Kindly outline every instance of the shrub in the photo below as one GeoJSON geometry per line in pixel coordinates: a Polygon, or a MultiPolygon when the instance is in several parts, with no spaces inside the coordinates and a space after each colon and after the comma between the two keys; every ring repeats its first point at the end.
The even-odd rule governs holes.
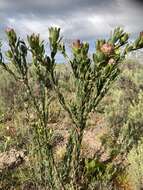
{"type": "Polygon", "coordinates": [[[18,81],[24,84],[28,96],[29,103],[34,108],[35,114],[32,122],[30,123],[32,127],[32,139],[31,144],[29,147],[29,157],[31,164],[31,171],[33,174],[36,185],[40,187],[52,189],[96,189],[96,186],[103,189],[102,183],[106,177],[107,185],[116,177],[116,168],[114,165],[113,160],[117,155],[122,153],[121,148],[117,146],[118,150],[116,151],[112,148],[110,161],[107,163],[102,163],[99,159],[100,155],[98,154],[89,161],[82,158],[81,150],[81,146],[84,132],[87,127],[87,121],[91,112],[96,110],[97,107],[110,88],[117,78],[121,71],[120,66],[128,53],[143,47],[143,36],[141,35],[131,45],[128,41],[129,35],[119,28],[116,28],[108,40],[97,40],[96,45],[96,52],[90,57],[88,52],[89,48],[89,44],[78,40],[73,43],[71,51],[72,51],[72,57],[70,58],[66,52],[65,46],[62,42],[60,35],[60,29],[56,28],[49,28],[49,36],[50,52],[48,56],[44,46],[44,42],[40,40],[40,36],[35,34],[27,37],[28,45],[22,39],[17,37],[16,32],[12,29],[7,29],[6,33],[8,38],[9,45],[9,49],[6,53],[6,58],[8,62],[7,64],[1,52],[0,57],[0,66],[18,81]],[[73,125],[72,129],[69,132],[69,136],[65,152],[63,159],[60,163],[56,163],[54,155],[54,136],[53,129],[47,126],[49,115],[49,106],[55,97],[52,92],[54,91],[63,109],[68,113],[73,125]],[[56,71],[56,55],[59,51],[61,53],[71,66],[71,70],[70,74],[73,79],[74,90],[70,100],[66,97],[67,93],[60,81],[59,75],[56,71]],[[33,72],[36,79],[37,89],[35,93],[32,83],[30,82],[31,74],[31,70],[34,66],[33,72]],[[28,64],[27,57],[30,52],[32,63],[28,64]],[[14,70],[10,69],[10,65],[14,65],[14,70]],[[108,171],[112,175],[107,175],[108,171]],[[90,166],[92,166],[90,171],[90,166]]]}

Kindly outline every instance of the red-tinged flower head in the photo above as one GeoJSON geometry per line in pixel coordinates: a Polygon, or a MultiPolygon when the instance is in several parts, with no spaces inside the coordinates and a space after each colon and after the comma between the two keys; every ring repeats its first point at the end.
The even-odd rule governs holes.
{"type": "Polygon", "coordinates": [[[141,37],[143,37],[143,31],[141,31],[140,34],[141,37]]]}
{"type": "Polygon", "coordinates": [[[100,48],[103,53],[108,55],[112,53],[113,53],[114,49],[113,45],[109,44],[110,43],[106,43],[102,45],[101,48],[100,48]]]}
{"type": "Polygon", "coordinates": [[[74,42],[73,43],[73,48],[80,49],[82,46],[82,44],[79,39],[74,42]]]}

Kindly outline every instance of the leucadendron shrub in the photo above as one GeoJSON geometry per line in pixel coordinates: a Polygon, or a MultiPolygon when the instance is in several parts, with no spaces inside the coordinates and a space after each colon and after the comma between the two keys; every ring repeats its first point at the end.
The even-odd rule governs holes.
{"type": "Polygon", "coordinates": [[[96,155],[90,160],[83,159],[81,150],[83,137],[87,124],[87,120],[91,112],[96,110],[97,107],[120,74],[120,67],[126,56],[131,52],[143,48],[143,37],[142,32],[134,42],[129,43],[129,34],[125,32],[120,28],[116,28],[108,40],[96,40],[96,49],[92,56],[89,56],[89,44],[78,40],[73,43],[71,49],[72,56],[69,56],[66,51],[66,48],[60,36],[60,28],[49,28],[49,52],[46,50],[44,41],[41,40],[39,35],[33,34],[27,37],[27,42],[18,37],[14,29],[11,28],[6,30],[9,45],[9,49],[4,56],[2,52],[0,54],[0,62],[1,68],[5,70],[24,85],[27,91],[29,102],[34,108],[35,112],[34,118],[31,124],[33,129],[33,138],[31,144],[29,147],[29,160],[31,157],[31,170],[33,173],[33,182],[39,187],[46,189],[62,190],[71,189],[104,189],[100,182],[102,181],[110,186],[108,182],[111,182],[112,176],[116,177],[112,160],[108,164],[100,162],[100,154],[96,155]],[[73,125],[72,129],[70,130],[65,152],[63,158],[60,162],[56,162],[54,155],[54,130],[47,126],[49,113],[49,106],[54,98],[57,98],[64,110],[68,113],[73,125]],[[71,68],[69,75],[72,76],[74,87],[71,101],[66,97],[66,90],[63,90],[63,85],[61,88],[61,83],[55,68],[57,64],[56,57],[57,53],[61,53],[65,59],[65,63],[69,64],[71,68]],[[31,67],[34,68],[34,74],[36,78],[37,89],[35,93],[33,86],[30,81],[31,75],[31,67]],[[10,68],[11,63],[15,69],[13,72],[10,68]],[[29,64],[29,56],[32,61],[29,64]],[[53,95],[53,90],[55,95],[53,95]]]}

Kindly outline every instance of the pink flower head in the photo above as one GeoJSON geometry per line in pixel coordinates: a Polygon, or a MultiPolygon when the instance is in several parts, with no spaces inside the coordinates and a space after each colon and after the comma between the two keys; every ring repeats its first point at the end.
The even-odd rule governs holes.
{"type": "Polygon", "coordinates": [[[8,33],[10,32],[14,32],[14,29],[9,27],[7,27],[5,31],[8,33]]]}
{"type": "Polygon", "coordinates": [[[115,63],[115,61],[112,57],[110,60],[109,58],[108,64],[110,65],[114,65],[115,63]]]}
{"type": "Polygon", "coordinates": [[[113,53],[114,48],[113,45],[109,44],[110,43],[106,43],[102,45],[101,50],[104,54],[108,54],[108,55],[112,53],[113,53]]]}

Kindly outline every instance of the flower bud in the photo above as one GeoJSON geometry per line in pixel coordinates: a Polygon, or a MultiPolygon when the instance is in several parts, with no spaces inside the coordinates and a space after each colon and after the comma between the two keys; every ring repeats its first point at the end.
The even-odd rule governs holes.
{"type": "Polygon", "coordinates": [[[7,33],[14,32],[14,29],[9,27],[7,27],[5,31],[7,33]]]}
{"type": "Polygon", "coordinates": [[[121,43],[124,43],[122,44],[126,43],[126,42],[129,38],[129,36],[126,32],[122,38],[121,36],[121,43]]]}
{"type": "Polygon", "coordinates": [[[17,39],[16,33],[15,32],[13,28],[6,28],[6,30],[5,31],[8,37],[10,43],[13,45],[16,43],[17,39]]]}
{"type": "Polygon", "coordinates": [[[108,65],[114,65],[115,63],[115,61],[112,57],[110,60],[109,58],[108,65]]]}
{"type": "Polygon", "coordinates": [[[60,28],[55,27],[51,27],[50,29],[49,27],[49,40],[52,46],[56,44],[58,42],[60,35],[60,28]]]}
{"type": "Polygon", "coordinates": [[[89,44],[85,42],[85,43],[82,44],[83,50],[83,52],[86,56],[89,50],[89,44]]]}

